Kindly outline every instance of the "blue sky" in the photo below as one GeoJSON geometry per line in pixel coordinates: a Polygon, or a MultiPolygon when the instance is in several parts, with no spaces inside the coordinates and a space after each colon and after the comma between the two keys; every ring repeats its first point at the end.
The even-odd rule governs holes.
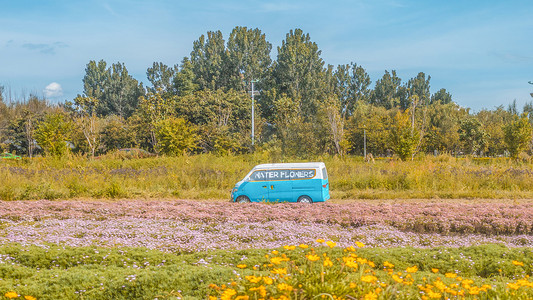
{"type": "Polygon", "coordinates": [[[83,91],[82,81],[88,61],[104,59],[108,63],[123,62],[134,77],[146,83],[146,70],[155,60],[173,66],[191,53],[193,41],[210,30],[221,30],[226,38],[235,25],[261,29],[273,46],[272,58],[277,56],[277,47],[290,29],[301,28],[317,43],[326,63],[335,65],[353,62],[363,66],[371,76],[372,84],[383,75],[385,70],[396,70],[404,82],[421,71],[431,75],[431,93],[446,87],[458,104],[476,111],[508,104],[516,99],[520,109],[526,101],[533,100],[529,95],[533,90],[528,81],[533,81],[533,1],[416,1],[412,0],[298,1],[204,1],[156,0],[152,1],[56,0],[0,0],[0,84],[10,91],[13,98],[27,97],[30,93],[47,96],[53,101],[70,100],[83,91]]]}

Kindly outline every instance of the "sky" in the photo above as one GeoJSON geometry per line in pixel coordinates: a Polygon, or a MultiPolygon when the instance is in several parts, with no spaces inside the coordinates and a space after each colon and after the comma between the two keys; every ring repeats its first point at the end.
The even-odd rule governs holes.
{"type": "Polygon", "coordinates": [[[109,64],[122,61],[132,76],[147,84],[146,71],[155,62],[162,62],[170,66],[180,63],[184,57],[190,55],[193,42],[208,31],[220,30],[226,40],[233,28],[237,26],[260,29],[273,46],[272,57],[276,59],[278,47],[291,29],[300,28],[318,45],[325,63],[335,65],[354,62],[364,67],[370,75],[373,86],[386,70],[395,70],[404,83],[421,72],[431,76],[431,93],[445,87],[459,105],[476,111],[508,105],[515,100],[520,111],[525,102],[532,101],[533,77],[533,1],[450,0],[446,1],[384,0],[338,0],[326,1],[304,0],[284,1],[258,0],[236,1],[211,0],[207,1],[157,0],[148,1],[130,0],[0,0],[0,85],[5,87],[5,98],[18,100],[27,98],[31,94],[46,98],[53,102],[71,100],[84,91],[82,81],[87,63],[91,60],[104,60],[109,64]]]}

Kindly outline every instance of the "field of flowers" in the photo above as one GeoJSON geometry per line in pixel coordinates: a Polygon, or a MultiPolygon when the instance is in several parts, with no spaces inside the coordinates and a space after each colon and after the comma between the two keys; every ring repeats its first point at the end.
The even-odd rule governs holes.
{"type": "Polygon", "coordinates": [[[0,201],[0,297],[18,299],[309,299],[321,295],[326,299],[450,299],[533,299],[533,283],[529,277],[533,271],[533,203],[525,201],[515,203],[472,201],[462,204],[458,201],[431,202],[427,201],[326,203],[309,205],[291,204],[236,204],[225,202],[165,199],[161,200],[74,200],[0,201]]]}

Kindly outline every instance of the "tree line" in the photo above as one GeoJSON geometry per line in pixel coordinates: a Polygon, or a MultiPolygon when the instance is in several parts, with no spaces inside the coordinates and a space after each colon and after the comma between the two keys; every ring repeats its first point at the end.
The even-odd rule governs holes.
{"type": "Polygon", "coordinates": [[[94,156],[122,148],[141,148],[152,152],[169,155],[210,152],[220,154],[251,152],[258,149],[293,157],[327,154],[339,155],[371,153],[375,156],[396,155],[402,159],[412,158],[418,153],[442,153],[492,156],[509,155],[516,158],[521,153],[531,153],[533,103],[526,104],[520,114],[515,103],[506,108],[502,106],[474,114],[454,102],[450,93],[444,88],[430,94],[430,76],[422,72],[406,81],[399,78],[395,70],[387,71],[374,84],[363,66],[353,63],[334,66],[325,63],[318,47],[308,34],[299,29],[289,31],[277,50],[277,59],[271,59],[272,45],[261,30],[235,26],[226,41],[220,31],[211,31],[194,41],[190,55],[172,67],[156,61],[146,72],[148,87],[131,76],[124,64],[119,62],[110,64],[103,60],[89,62],[86,66],[82,94],[63,103],[52,105],[45,99],[33,96],[23,101],[7,101],[0,85],[0,146],[2,150],[28,156],[41,155],[61,156],[71,152],[94,156]],[[250,86],[253,81],[259,94],[255,96],[255,119],[256,145],[251,145],[251,107],[250,86]]]}

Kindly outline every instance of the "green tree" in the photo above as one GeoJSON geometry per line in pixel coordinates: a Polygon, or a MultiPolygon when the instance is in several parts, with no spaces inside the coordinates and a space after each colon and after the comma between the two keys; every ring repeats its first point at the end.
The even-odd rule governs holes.
{"type": "Polygon", "coordinates": [[[81,145],[86,145],[87,150],[91,155],[94,158],[96,150],[99,147],[101,139],[102,121],[96,116],[96,110],[99,100],[93,97],[82,96],[78,95],[74,100],[73,114],[74,122],[83,135],[84,141],[81,145]]]}
{"type": "Polygon", "coordinates": [[[144,89],[142,85],[130,75],[123,63],[116,63],[106,69],[106,61],[100,60],[98,64],[94,61],[90,61],[86,68],[86,73],[83,80],[84,84],[84,95],[98,100],[99,105],[96,112],[101,116],[105,116],[114,114],[124,118],[129,117],[136,109],[139,97],[144,94],[144,89]]]}
{"type": "Polygon", "coordinates": [[[185,119],[172,117],[160,121],[156,123],[157,135],[159,142],[158,147],[160,153],[173,156],[186,154],[185,153],[194,151],[197,147],[199,139],[193,127],[185,119]]]}
{"type": "Polygon", "coordinates": [[[352,115],[356,103],[362,101],[367,102],[371,91],[369,88],[371,81],[369,76],[364,68],[354,63],[350,65],[339,65],[334,73],[335,83],[334,91],[341,103],[341,111],[344,119],[348,116],[352,115]]]}
{"type": "Polygon", "coordinates": [[[200,90],[208,89],[215,90],[226,87],[228,78],[223,73],[225,68],[224,64],[226,55],[225,44],[222,33],[219,31],[214,32],[210,31],[207,34],[207,38],[202,34],[199,39],[193,42],[193,49],[190,55],[190,59],[194,76],[195,82],[200,90]]]}
{"type": "Polygon", "coordinates": [[[395,107],[399,107],[401,101],[400,95],[401,79],[396,75],[396,71],[392,69],[392,74],[386,71],[382,78],[377,81],[371,96],[371,103],[378,106],[382,106],[388,109],[395,107]]]}
{"type": "Polygon", "coordinates": [[[520,118],[514,114],[513,120],[509,123],[505,125],[503,129],[505,138],[504,139],[508,149],[510,153],[511,158],[517,159],[519,154],[523,151],[527,149],[530,144],[532,140],[533,129],[528,117],[527,113],[523,113],[520,118]]]}
{"type": "Polygon", "coordinates": [[[483,128],[487,135],[486,151],[488,155],[496,156],[497,155],[502,155],[507,148],[504,139],[504,132],[503,128],[505,124],[507,124],[513,120],[513,114],[506,110],[505,110],[503,106],[500,106],[493,110],[482,110],[476,114],[476,118],[483,124],[483,128]]]}
{"type": "Polygon", "coordinates": [[[146,125],[150,134],[150,140],[151,148],[157,151],[157,145],[156,124],[160,121],[172,116],[175,114],[176,98],[175,96],[170,96],[159,88],[155,93],[149,92],[146,97],[141,96],[138,111],[137,111],[146,125]]]}
{"type": "Polygon", "coordinates": [[[416,95],[419,99],[419,103],[426,105],[430,103],[430,82],[431,76],[426,77],[425,73],[419,71],[417,77],[411,78],[408,82],[407,87],[409,92],[408,96],[411,97],[416,95]]]}
{"type": "Polygon", "coordinates": [[[450,153],[456,151],[459,147],[459,135],[458,131],[460,122],[468,113],[465,109],[452,102],[447,104],[443,104],[439,102],[436,102],[428,107],[427,116],[427,129],[424,138],[424,148],[426,152],[433,153],[435,150],[441,152],[446,152],[450,153]]]}
{"type": "Polygon", "coordinates": [[[288,98],[295,99],[300,99],[301,111],[305,119],[311,118],[316,114],[320,101],[325,98],[326,89],[324,62],[320,56],[321,52],[318,48],[317,44],[311,41],[309,34],[304,34],[301,29],[296,29],[291,31],[286,35],[286,39],[282,41],[282,45],[278,49],[278,55],[276,63],[273,70],[273,77],[277,91],[277,95],[281,95],[285,94],[288,98]]]}
{"type": "Polygon", "coordinates": [[[250,87],[243,83],[249,84],[253,80],[258,80],[258,84],[255,89],[259,90],[262,83],[268,75],[272,60],[270,56],[272,45],[266,39],[265,35],[258,29],[250,29],[238,26],[233,29],[228,39],[226,60],[227,74],[230,78],[228,87],[237,90],[245,90],[250,87]]]}
{"type": "Polygon", "coordinates": [[[101,60],[97,63],[92,60],[86,65],[85,74],[83,79],[84,89],[84,93],[87,97],[91,97],[96,99],[103,100],[106,90],[106,86],[110,79],[110,71],[107,67],[107,63],[103,60],[101,60]]]}
{"type": "Polygon", "coordinates": [[[158,90],[160,93],[171,94],[176,94],[174,87],[174,78],[178,70],[178,66],[169,67],[161,62],[154,62],[152,67],[148,68],[146,73],[148,79],[153,86],[147,89],[152,93],[156,93],[158,90]]]}
{"type": "Polygon", "coordinates": [[[137,107],[139,97],[144,94],[144,88],[142,87],[142,83],[138,83],[128,72],[123,63],[118,62],[118,63],[112,65],[110,69],[110,75],[109,80],[106,86],[103,100],[100,100],[100,114],[104,116],[112,114],[115,114],[126,119],[134,112],[137,107]]]}
{"type": "Polygon", "coordinates": [[[471,116],[462,120],[458,131],[460,140],[463,144],[464,150],[466,153],[474,155],[479,151],[484,151],[487,145],[488,136],[484,129],[482,123],[476,118],[471,116]]]}
{"type": "Polygon", "coordinates": [[[61,157],[68,153],[69,148],[67,143],[71,126],[70,122],[65,117],[63,113],[54,113],[46,116],[44,120],[37,127],[35,131],[35,138],[37,142],[44,150],[45,154],[57,157],[61,157]]]}
{"type": "Polygon", "coordinates": [[[334,147],[336,153],[342,156],[346,151],[346,145],[344,132],[345,124],[345,116],[342,105],[342,101],[339,101],[336,95],[332,94],[322,104],[321,112],[325,114],[328,127],[334,147]]]}
{"type": "Polygon", "coordinates": [[[430,104],[434,104],[438,102],[442,104],[445,104],[452,103],[452,96],[451,94],[447,92],[445,88],[441,88],[441,89],[431,96],[430,103],[430,104]]]}
{"type": "Polygon", "coordinates": [[[180,71],[175,74],[174,80],[174,84],[175,90],[179,96],[186,96],[191,94],[198,90],[198,85],[194,83],[196,82],[194,73],[193,66],[190,60],[186,56],[182,62],[180,71]]]}
{"type": "Polygon", "coordinates": [[[106,117],[103,121],[102,138],[102,146],[104,147],[104,151],[107,152],[118,149],[124,148],[137,147],[136,138],[136,132],[122,117],[115,115],[111,115],[106,117]]]}
{"type": "Polygon", "coordinates": [[[412,127],[410,118],[409,109],[404,112],[398,111],[395,116],[394,120],[394,124],[391,130],[391,134],[390,139],[392,144],[392,148],[394,152],[398,155],[401,160],[405,160],[408,158],[412,159],[415,153],[416,148],[419,141],[419,133],[416,127],[412,127]]]}
{"type": "MultiPolygon", "coordinates": [[[[221,145],[234,145],[238,143],[239,147],[232,146],[227,150],[233,152],[239,151],[250,146],[251,122],[251,98],[243,91],[236,91],[232,89],[225,91],[221,90],[213,91],[209,90],[199,91],[193,94],[177,98],[176,105],[176,115],[181,116],[191,123],[197,126],[201,139],[200,147],[206,152],[211,151],[222,152],[221,145]],[[224,136],[235,140],[230,143],[220,142],[215,147],[216,141],[224,136]]],[[[256,124],[261,124],[259,119],[256,124]]],[[[258,130],[261,126],[256,126],[258,130]]]]}

